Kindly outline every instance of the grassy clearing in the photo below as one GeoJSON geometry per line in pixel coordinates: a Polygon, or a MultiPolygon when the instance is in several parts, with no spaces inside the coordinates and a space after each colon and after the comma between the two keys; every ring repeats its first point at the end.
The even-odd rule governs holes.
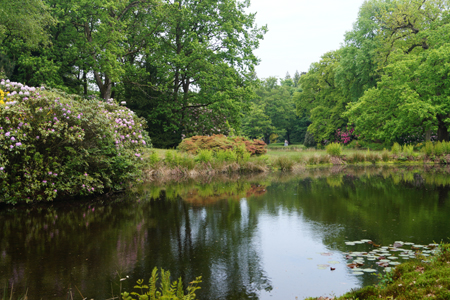
{"type": "Polygon", "coordinates": [[[375,286],[370,286],[357,290],[352,291],[340,297],[332,298],[323,297],[315,298],[307,298],[311,300],[322,300],[329,299],[344,300],[357,299],[361,300],[365,299],[369,300],[382,299],[410,300],[429,299],[450,299],[450,244],[444,244],[439,246],[441,252],[436,256],[427,260],[414,260],[402,264],[392,271],[381,277],[380,283],[375,286]]]}

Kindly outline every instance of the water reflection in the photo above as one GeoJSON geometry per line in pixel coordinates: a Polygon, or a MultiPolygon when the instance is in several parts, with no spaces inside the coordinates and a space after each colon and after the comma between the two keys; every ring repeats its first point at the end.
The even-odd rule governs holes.
{"type": "Polygon", "coordinates": [[[16,298],[28,291],[28,299],[66,299],[68,291],[72,290],[74,299],[81,299],[78,289],[86,298],[105,299],[118,294],[119,278],[129,275],[124,287],[130,290],[138,278],[148,279],[154,266],[162,267],[171,271],[174,279],[180,276],[186,283],[198,276],[203,276],[199,299],[291,299],[333,294],[339,295],[352,288],[376,282],[376,277],[368,274],[361,277],[351,276],[346,268],[342,252],[350,250],[343,242],[350,240],[372,239],[378,244],[389,244],[399,240],[421,243],[439,242],[446,239],[450,226],[447,220],[449,209],[450,170],[446,168],[373,168],[338,168],[308,170],[298,174],[277,174],[203,182],[187,181],[161,185],[155,184],[137,187],[134,193],[113,198],[26,207],[2,208],[0,214],[0,293],[13,284],[16,298]],[[331,261],[337,262],[335,271],[317,269],[319,264],[327,264],[331,261]]]}

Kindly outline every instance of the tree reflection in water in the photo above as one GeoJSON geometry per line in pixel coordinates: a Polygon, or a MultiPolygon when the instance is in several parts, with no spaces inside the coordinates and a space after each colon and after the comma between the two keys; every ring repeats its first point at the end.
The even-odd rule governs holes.
{"type": "MultiPolygon", "coordinates": [[[[103,299],[118,294],[119,278],[129,275],[129,279],[124,281],[126,290],[131,290],[136,280],[142,278],[148,279],[155,265],[171,271],[173,278],[181,277],[186,284],[197,276],[202,276],[203,282],[198,294],[200,299],[258,299],[265,295],[284,296],[280,291],[265,292],[280,282],[294,280],[291,273],[280,279],[269,273],[265,263],[271,257],[265,257],[260,231],[269,216],[274,223],[281,215],[290,216],[292,222],[307,222],[318,243],[337,254],[348,250],[343,241],[369,238],[380,244],[388,244],[398,240],[408,240],[419,243],[439,242],[450,229],[448,221],[449,203],[450,172],[448,168],[389,168],[377,167],[314,169],[291,175],[278,173],[247,178],[229,178],[224,181],[191,181],[141,186],[127,195],[89,200],[1,208],[0,219],[0,294],[4,294],[4,288],[14,286],[16,298],[28,291],[28,299],[67,299],[67,292],[72,289],[75,299],[79,298],[76,287],[82,292],[84,297],[103,299]]],[[[362,285],[374,282],[375,277],[364,276],[358,279],[362,285]]],[[[289,285],[293,289],[301,289],[300,283],[289,285]]],[[[315,270],[308,270],[307,276],[313,276],[315,270]]],[[[324,291],[318,290],[316,296],[322,295],[324,291]]],[[[285,232],[287,240],[292,232],[285,232]]]]}

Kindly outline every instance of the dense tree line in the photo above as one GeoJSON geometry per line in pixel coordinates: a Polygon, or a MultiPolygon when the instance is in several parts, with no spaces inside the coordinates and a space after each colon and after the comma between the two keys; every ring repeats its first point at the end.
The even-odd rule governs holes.
{"type": "Polygon", "coordinates": [[[301,90],[299,86],[300,73],[297,71],[292,79],[288,72],[285,78],[279,81],[276,77],[270,77],[259,81],[255,87],[255,91],[256,97],[251,101],[250,108],[245,114],[243,120],[242,130],[245,135],[257,139],[262,139],[267,143],[277,140],[279,143],[286,139],[290,143],[303,143],[308,126],[310,123],[309,118],[304,114],[297,115],[293,95],[301,90]]]}
{"type": "Polygon", "coordinates": [[[324,54],[319,62],[312,64],[307,74],[300,78],[301,91],[294,94],[298,115],[306,114],[312,122],[307,131],[314,135],[317,142],[332,141],[336,139],[336,132],[355,129],[353,134],[359,138],[377,142],[391,143],[395,141],[406,143],[415,143],[431,138],[434,134],[438,140],[449,140],[448,128],[450,123],[450,63],[450,27],[449,0],[370,0],[364,2],[352,30],[345,35],[344,45],[340,49],[324,54]]]}
{"type": "Polygon", "coordinates": [[[253,14],[245,13],[250,1],[222,0],[66,0],[24,0],[12,1],[0,0],[0,67],[9,79],[33,86],[46,85],[88,97],[95,94],[106,100],[110,98],[127,102],[127,106],[148,121],[150,134],[155,147],[175,147],[183,136],[224,132],[241,124],[241,113],[248,108],[249,100],[253,98],[254,67],[258,61],[253,53],[266,31],[266,27],[256,27],[253,14]]]}

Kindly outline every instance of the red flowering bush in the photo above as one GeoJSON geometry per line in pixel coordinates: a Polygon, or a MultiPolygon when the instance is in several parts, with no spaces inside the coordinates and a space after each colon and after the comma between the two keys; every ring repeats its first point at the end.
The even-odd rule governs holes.
{"type": "Polygon", "coordinates": [[[190,138],[185,139],[179,144],[178,148],[180,151],[192,153],[193,154],[197,154],[199,150],[211,150],[215,151],[222,150],[235,150],[243,146],[252,155],[259,155],[267,153],[266,145],[263,141],[257,140],[252,141],[247,139],[243,137],[227,137],[221,134],[220,135],[204,136],[194,136],[190,138]]]}

